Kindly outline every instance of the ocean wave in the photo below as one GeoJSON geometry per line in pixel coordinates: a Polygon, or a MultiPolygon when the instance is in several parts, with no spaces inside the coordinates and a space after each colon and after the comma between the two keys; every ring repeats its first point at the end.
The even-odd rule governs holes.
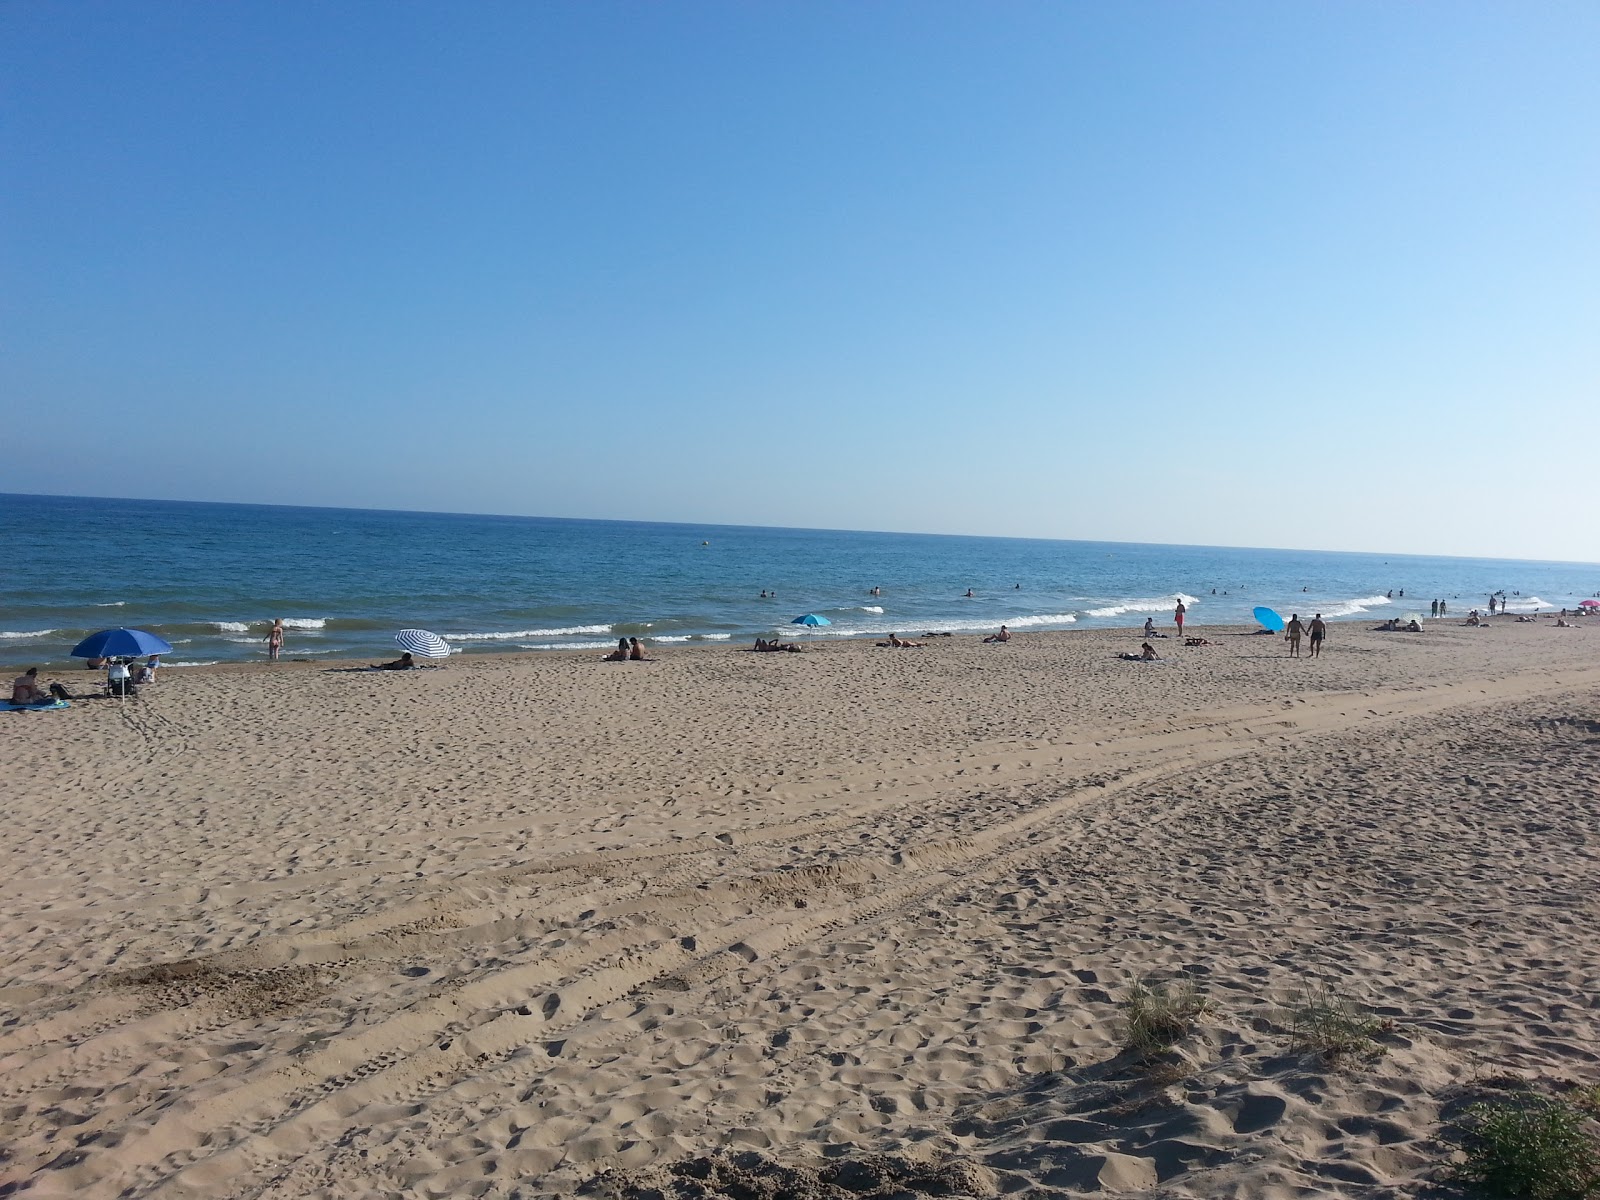
{"type": "Polygon", "coordinates": [[[125,606],[126,601],[115,601],[117,602],[94,603],[90,606],[97,607],[118,607],[125,606]]]}
{"type": "Polygon", "coordinates": [[[246,622],[218,621],[209,623],[219,631],[225,633],[231,632],[242,633],[249,631],[250,623],[246,622]]]}
{"type": "Polygon", "coordinates": [[[34,631],[0,631],[0,640],[17,640],[43,637],[60,632],[54,628],[34,631]]]}
{"type": "Polygon", "coordinates": [[[885,611],[881,606],[863,606],[858,610],[863,612],[880,615],[885,611]]]}
{"type": "Polygon", "coordinates": [[[315,630],[324,628],[327,622],[327,618],[285,618],[282,623],[284,627],[290,629],[315,630]]]}
{"type": "Polygon", "coordinates": [[[615,644],[609,641],[586,641],[582,642],[574,642],[519,644],[518,649],[539,651],[556,650],[572,650],[615,649],[615,644]]]}
{"type": "Polygon", "coordinates": [[[205,660],[203,661],[167,661],[160,664],[164,667],[194,667],[216,665],[221,660],[205,660]]]}
{"type": "Polygon", "coordinates": [[[1374,607],[1389,605],[1396,603],[1384,594],[1375,596],[1328,602],[1320,609],[1312,608],[1313,613],[1320,612],[1324,618],[1333,618],[1357,615],[1368,611],[1374,607]]]}
{"type": "Polygon", "coordinates": [[[695,635],[700,639],[708,641],[723,641],[730,640],[734,634],[724,632],[722,633],[710,633],[695,635]]]}
{"type": "Polygon", "coordinates": [[[546,629],[500,632],[446,633],[439,635],[448,641],[491,641],[554,637],[607,633],[612,631],[612,625],[606,624],[546,629]]]}
{"type": "Polygon", "coordinates": [[[1003,622],[1010,629],[1026,628],[1037,626],[1076,623],[1077,617],[1073,614],[1056,614],[1016,618],[1003,622]]]}
{"type": "Polygon", "coordinates": [[[1504,611],[1527,612],[1543,609],[1557,610],[1561,605],[1545,601],[1535,595],[1531,597],[1509,597],[1502,600],[1501,606],[1504,611]]]}
{"type": "Polygon", "coordinates": [[[1120,616],[1129,613],[1148,613],[1172,611],[1180,600],[1189,608],[1199,603],[1198,598],[1178,592],[1164,597],[1132,599],[1103,607],[1087,610],[1085,615],[1098,618],[1108,618],[1120,616]]]}

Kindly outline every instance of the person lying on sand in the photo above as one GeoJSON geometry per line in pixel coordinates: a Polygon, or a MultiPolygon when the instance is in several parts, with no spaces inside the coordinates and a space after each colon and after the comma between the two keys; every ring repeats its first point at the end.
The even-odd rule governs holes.
{"type": "Polygon", "coordinates": [[[1186,637],[1184,643],[1185,647],[1192,647],[1209,646],[1214,644],[1207,639],[1200,637],[1186,637]]]}
{"type": "Polygon", "coordinates": [[[986,643],[1004,643],[1009,641],[1011,636],[1006,626],[1002,625],[998,633],[982,639],[986,643]]]}
{"type": "Polygon", "coordinates": [[[1142,645],[1140,654],[1124,654],[1119,657],[1125,660],[1134,661],[1160,661],[1160,657],[1149,643],[1145,641],[1142,645]]]}
{"type": "Polygon", "coordinates": [[[410,652],[404,652],[398,660],[376,665],[372,669],[381,670],[406,670],[413,669],[416,665],[410,652]]]}
{"type": "Polygon", "coordinates": [[[769,641],[758,637],[751,648],[751,652],[788,652],[799,653],[804,651],[804,647],[798,643],[790,643],[786,644],[775,638],[769,641]]]}
{"type": "Polygon", "coordinates": [[[880,647],[905,648],[922,648],[924,643],[900,638],[894,633],[890,633],[887,641],[875,643],[880,647]]]}

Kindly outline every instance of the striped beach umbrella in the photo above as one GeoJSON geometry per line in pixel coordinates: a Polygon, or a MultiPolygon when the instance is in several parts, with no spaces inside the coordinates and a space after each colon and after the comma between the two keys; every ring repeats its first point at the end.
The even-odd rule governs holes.
{"type": "Polygon", "coordinates": [[[447,658],[451,652],[449,645],[439,636],[429,631],[418,629],[405,629],[396,634],[395,641],[406,651],[415,656],[430,658],[447,658]]]}

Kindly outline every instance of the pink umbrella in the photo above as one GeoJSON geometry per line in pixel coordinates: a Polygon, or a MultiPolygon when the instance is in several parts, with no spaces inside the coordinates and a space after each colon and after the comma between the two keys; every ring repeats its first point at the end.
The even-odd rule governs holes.
{"type": "Polygon", "coordinates": [[[1591,599],[1587,599],[1579,602],[1579,607],[1584,608],[1600,608],[1600,600],[1591,599]]]}

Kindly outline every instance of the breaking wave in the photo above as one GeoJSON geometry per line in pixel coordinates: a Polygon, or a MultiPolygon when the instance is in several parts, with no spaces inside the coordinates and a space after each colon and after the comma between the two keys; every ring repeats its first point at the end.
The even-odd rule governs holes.
{"type": "Polygon", "coordinates": [[[1131,599],[1103,607],[1087,610],[1085,615],[1098,618],[1108,618],[1120,616],[1129,613],[1143,613],[1164,612],[1172,610],[1180,600],[1189,608],[1200,602],[1198,598],[1178,592],[1164,597],[1131,599]]]}
{"type": "Polygon", "coordinates": [[[511,641],[523,639],[574,636],[578,635],[610,633],[613,629],[610,624],[544,629],[538,629],[503,632],[482,632],[448,633],[439,635],[449,641],[511,641]]]}

